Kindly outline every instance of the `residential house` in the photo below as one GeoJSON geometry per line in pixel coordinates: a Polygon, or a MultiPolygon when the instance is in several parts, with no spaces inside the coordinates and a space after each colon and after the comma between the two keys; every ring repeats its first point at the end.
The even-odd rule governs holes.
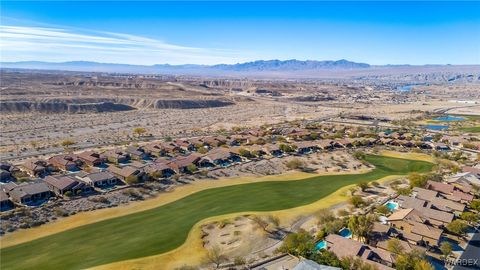
{"type": "Polygon", "coordinates": [[[26,183],[16,186],[7,193],[14,202],[27,205],[35,203],[41,202],[50,198],[52,194],[48,186],[44,183],[41,182],[37,183],[26,183]]]}
{"type": "Polygon", "coordinates": [[[109,166],[107,169],[108,171],[118,178],[126,182],[130,182],[136,180],[142,180],[145,175],[145,173],[141,170],[135,167],[131,166],[125,166],[120,168],[115,166],[109,166]]]}
{"type": "Polygon", "coordinates": [[[480,167],[473,167],[469,166],[466,166],[462,167],[462,172],[468,172],[474,174],[478,177],[480,177],[480,167]]]}
{"type": "Polygon", "coordinates": [[[464,203],[468,203],[472,201],[474,199],[473,195],[466,193],[465,193],[461,191],[453,185],[439,182],[432,181],[428,181],[427,184],[427,188],[433,190],[437,191],[443,194],[445,198],[450,200],[464,203]]]}
{"type": "Polygon", "coordinates": [[[275,144],[267,144],[263,146],[263,150],[269,154],[273,156],[278,157],[283,155],[283,151],[280,149],[279,145],[275,144]]]}
{"type": "Polygon", "coordinates": [[[65,171],[78,171],[79,169],[84,163],[77,155],[71,154],[60,154],[62,155],[57,155],[50,158],[48,160],[50,164],[58,169],[65,171]]]}
{"type": "Polygon", "coordinates": [[[126,147],[128,148],[124,151],[133,159],[142,160],[144,159],[148,159],[150,157],[150,153],[143,148],[141,147],[129,146],[131,147],[126,147]]]}
{"type": "Polygon", "coordinates": [[[360,242],[334,234],[330,234],[324,239],[327,243],[327,249],[335,254],[338,258],[349,257],[349,256],[361,258],[364,262],[372,265],[380,270],[387,269],[393,269],[394,259],[393,255],[389,252],[385,250],[366,245],[360,242]]]}
{"type": "Polygon", "coordinates": [[[31,176],[34,177],[43,176],[47,174],[48,172],[47,168],[48,166],[46,161],[40,160],[30,160],[22,164],[21,168],[31,176]]]}
{"type": "MultiPolygon", "coordinates": [[[[406,241],[396,238],[403,249],[404,253],[408,253],[415,249],[416,250],[418,250],[422,252],[426,251],[425,248],[419,246],[415,244],[409,243],[411,242],[406,241]]],[[[393,239],[391,238],[386,238],[386,239],[379,241],[376,243],[376,247],[387,251],[389,250],[389,245],[388,247],[389,240],[393,239]]]]}
{"type": "Polygon", "coordinates": [[[329,139],[325,139],[317,141],[317,147],[323,150],[330,150],[335,148],[334,143],[334,141],[329,139]]]}
{"type": "Polygon", "coordinates": [[[316,142],[312,141],[303,141],[301,142],[294,142],[293,145],[297,148],[296,151],[299,154],[308,154],[318,150],[318,147],[316,142]]]}
{"type": "Polygon", "coordinates": [[[181,148],[184,153],[191,152],[196,150],[195,144],[187,140],[181,139],[177,140],[174,141],[174,142],[177,146],[181,148]]]}
{"type": "Polygon", "coordinates": [[[201,158],[200,163],[203,166],[216,165],[224,167],[229,165],[233,162],[237,162],[241,161],[241,159],[239,155],[230,151],[227,149],[219,148],[217,148],[212,150],[206,154],[201,158]]]}
{"type": "Polygon", "coordinates": [[[92,166],[99,166],[105,163],[105,158],[98,153],[93,151],[87,151],[79,154],[78,153],[78,157],[87,165],[92,166]]]}
{"type": "Polygon", "coordinates": [[[73,195],[79,194],[79,192],[88,192],[90,189],[85,183],[77,181],[74,177],[70,176],[47,176],[44,180],[45,183],[51,191],[58,195],[63,196],[66,192],[70,192],[73,195]]]}
{"type": "Polygon", "coordinates": [[[103,155],[108,161],[109,162],[117,164],[119,163],[123,163],[127,162],[130,158],[129,154],[119,149],[112,149],[114,150],[109,150],[103,153],[103,155]]]}
{"type": "MultiPolygon", "coordinates": [[[[407,209],[402,209],[395,212],[387,218],[387,221],[400,233],[402,237],[414,244],[430,246],[434,246],[438,245],[438,244],[443,232],[443,230],[429,225],[431,220],[431,219],[425,217],[424,213],[412,208],[405,208],[407,209]]],[[[446,213],[441,211],[436,211],[439,212],[446,213]]]]}
{"type": "Polygon", "coordinates": [[[196,153],[192,153],[186,156],[180,156],[176,158],[171,160],[171,166],[172,166],[179,172],[189,172],[188,170],[189,166],[195,165],[196,166],[200,166],[199,161],[201,160],[201,156],[196,153]]]}
{"type": "MultiPolygon", "coordinates": [[[[456,214],[457,216],[461,214],[465,209],[465,205],[454,201],[443,198],[438,196],[438,192],[421,188],[415,187],[413,191],[412,197],[400,196],[398,198],[405,198],[405,197],[409,200],[415,200],[424,202],[424,207],[432,208],[435,209],[456,214]]],[[[412,206],[405,207],[406,208],[417,208],[412,206]]]]}
{"type": "Polygon", "coordinates": [[[93,187],[104,188],[102,187],[117,185],[118,181],[117,177],[113,174],[107,171],[102,171],[104,172],[99,172],[89,173],[83,172],[79,174],[76,175],[76,178],[80,180],[90,186],[93,187]]]}
{"type": "Polygon", "coordinates": [[[151,176],[156,177],[169,177],[177,173],[175,171],[171,166],[170,167],[167,161],[164,162],[155,162],[146,166],[144,169],[146,173],[147,173],[151,176]]]}
{"type": "Polygon", "coordinates": [[[13,202],[9,199],[8,195],[5,191],[1,190],[0,191],[0,211],[3,211],[8,210],[14,207],[14,206],[13,202]]]}
{"type": "Polygon", "coordinates": [[[474,185],[480,187],[480,176],[474,173],[470,172],[461,172],[463,173],[458,173],[454,175],[447,177],[446,182],[450,184],[456,184],[454,183],[461,184],[465,184],[466,183],[470,185],[474,185]]]}

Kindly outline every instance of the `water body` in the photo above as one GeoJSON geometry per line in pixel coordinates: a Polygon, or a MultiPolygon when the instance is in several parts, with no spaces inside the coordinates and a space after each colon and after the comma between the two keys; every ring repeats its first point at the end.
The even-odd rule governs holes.
{"type": "Polygon", "coordinates": [[[399,91],[410,91],[414,88],[412,87],[419,86],[425,86],[429,84],[425,83],[418,83],[416,84],[409,84],[401,86],[398,86],[396,89],[399,91]]]}
{"type": "Polygon", "coordinates": [[[446,130],[450,127],[447,125],[427,125],[425,126],[424,127],[424,128],[432,130],[440,131],[445,130],[446,130]]]}
{"type": "Polygon", "coordinates": [[[433,118],[433,120],[440,121],[450,122],[453,121],[464,121],[467,119],[462,117],[457,117],[449,115],[448,116],[444,116],[435,118],[433,118]]]}

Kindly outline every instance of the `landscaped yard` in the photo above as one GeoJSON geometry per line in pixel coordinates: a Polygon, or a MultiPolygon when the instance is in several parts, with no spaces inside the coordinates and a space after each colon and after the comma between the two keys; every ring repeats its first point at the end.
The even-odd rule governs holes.
{"type": "Polygon", "coordinates": [[[83,226],[14,246],[2,249],[1,269],[81,269],[112,262],[160,254],[171,250],[181,245],[187,237],[188,233],[194,224],[206,218],[230,213],[250,211],[271,211],[291,208],[312,203],[328,195],[344,186],[364,181],[373,181],[389,175],[400,175],[412,172],[428,172],[432,167],[433,163],[379,156],[367,156],[366,160],[377,167],[370,172],[362,174],[318,176],[302,180],[263,182],[214,188],[198,192],[177,201],[152,209],[83,226]]]}

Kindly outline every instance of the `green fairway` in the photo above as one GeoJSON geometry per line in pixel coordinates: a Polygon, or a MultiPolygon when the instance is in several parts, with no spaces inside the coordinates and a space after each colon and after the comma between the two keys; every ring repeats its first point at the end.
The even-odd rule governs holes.
{"type": "Polygon", "coordinates": [[[464,132],[471,133],[480,133],[480,126],[475,126],[477,127],[462,127],[458,129],[462,131],[464,132]]]}
{"type": "Polygon", "coordinates": [[[379,156],[367,156],[365,160],[377,167],[370,172],[363,174],[319,176],[301,180],[262,182],[214,188],[198,192],[177,201],[149,210],[90,224],[18,245],[1,249],[1,269],[81,269],[112,262],[160,254],[171,250],[184,243],[192,226],[203,219],[214,216],[237,212],[254,211],[271,211],[291,208],[312,203],[328,195],[344,186],[364,181],[373,181],[389,175],[403,175],[412,172],[428,172],[433,167],[432,163],[379,156]]]}

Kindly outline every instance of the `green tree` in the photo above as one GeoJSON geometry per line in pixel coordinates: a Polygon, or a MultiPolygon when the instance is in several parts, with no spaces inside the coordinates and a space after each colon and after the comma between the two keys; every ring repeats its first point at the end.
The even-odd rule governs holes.
{"type": "Polygon", "coordinates": [[[376,207],[376,211],[381,214],[386,215],[390,213],[390,209],[385,205],[381,205],[376,207]]]}
{"type": "Polygon", "coordinates": [[[186,168],[188,173],[192,174],[197,170],[197,166],[195,164],[191,164],[186,167],[188,168],[186,168]]]}
{"type": "Polygon", "coordinates": [[[446,226],[447,230],[455,234],[459,235],[463,235],[465,234],[468,227],[468,226],[464,221],[457,219],[451,222],[446,226]]]}
{"type": "Polygon", "coordinates": [[[414,249],[407,253],[403,253],[398,256],[397,256],[395,265],[397,270],[433,270],[432,266],[426,261],[424,253],[416,249],[414,249]]]}
{"type": "Polygon", "coordinates": [[[469,206],[472,210],[474,210],[478,212],[480,212],[480,200],[476,199],[472,201],[469,206]]]}
{"type": "Polygon", "coordinates": [[[440,248],[440,250],[444,256],[445,259],[451,254],[453,249],[452,246],[449,242],[443,241],[445,242],[442,242],[439,248],[440,248]]]}
{"type": "Polygon", "coordinates": [[[76,141],[74,141],[70,139],[65,139],[67,140],[63,140],[61,143],[61,144],[64,148],[68,148],[76,143],[74,142],[76,141]]]}
{"type": "Polygon", "coordinates": [[[361,182],[356,185],[363,191],[361,192],[363,192],[367,190],[369,186],[368,182],[364,181],[361,182]]]}
{"type": "Polygon", "coordinates": [[[317,253],[314,253],[307,257],[309,259],[316,262],[321,265],[326,265],[334,267],[340,267],[340,261],[336,255],[332,252],[327,250],[322,250],[317,253]]]}
{"type": "Polygon", "coordinates": [[[463,212],[460,216],[461,219],[468,222],[470,224],[478,222],[479,220],[478,214],[477,214],[470,212],[463,212]]]}
{"type": "Polygon", "coordinates": [[[147,132],[148,131],[144,128],[142,127],[138,127],[133,129],[133,133],[138,136],[141,136],[147,132]]]}
{"type": "Polygon", "coordinates": [[[63,194],[67,197],[71,197],[72,196],[72,192],[71,191],[67,191],[63,194]]]}
{"type": "Polygon", "coordinates": [[[125,182],[126,182],[131,185],[139,183],[139,179],[138,176],[134,175],[132,175],[128,176],[125,180],[125,182]]]}
{"type": "Polygon", "coordinates": [[[350,202],[353,206],[357,208],[365,204],[365,202],[362,198],[362,197],[358,195],[355,195],[350,198],[350,202]]]}
{"type": "Polygon", "coordinates": [[[373,270],[377,269],[374,265],[366,263],[366,262],[359,257],[350,256],[346,256],[341,258],[340,263],[341,268],[347,270],[373,270]]]}
{"type": "Polygon", "coordinates": [[[400,255],[404,253],[405,250],[400,241],[396,238],[390,238],[387,243],[387,247],[388,251],[389,251],[396,255],[400,255]]]}
{"type": "Polygon", "coordinates": [[[354,216],[350,217],[349,221],[348,222],[348,227],[352,233],[353,235],[357,236],[360,241],[362,241],[366,242],[371,234],[373,229],[373,225],[376,219],[375,215],[369,214],[368,215],[364,215],[354,216]]]}
{"type": "Polygon", "coordinates": [[[409,181],[412,188],[415,187],[422,187],[422,188],[426,186],[428,179],[425,175],[420,174],[416,173],[410,173],[408,176],[409,181]]]}
{"type": "Polygon", "coordinates": [[[301,230],[297,233],[292,233],[287,236],[278,251],[291,254],[295,256],[300,256],[307,257],[315,247],[315,243],[313,238],[310,234],[303,230],[301,230]]]}
{"type": "Polygon", "coordinates": [[[355,151],[353,155],[356,159],[360,160],[364,160],[366,156],[366,154],[362,151],[355,151]]]}

